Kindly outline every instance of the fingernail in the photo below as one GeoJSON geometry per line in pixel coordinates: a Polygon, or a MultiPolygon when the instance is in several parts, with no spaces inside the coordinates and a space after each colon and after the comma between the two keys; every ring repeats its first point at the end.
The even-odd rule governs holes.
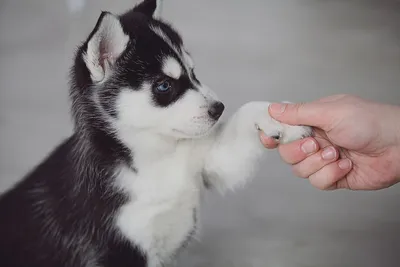
{"type": "Polygon", "coordinates": [[[312,140],[309,140],[307,141],[301,145],[301,149],[305,154],[309,154],[315,152],[317,148],[317,147],[316,143],[312,140]]]}
{"type": "Polygon", "coordinates": [[[287,104],[282,104],[274,103],[269,106],[269,108],[271,113],[273,113],[270,115],[279,115],[283,113],[285,111],[287,104]]]}
{"type": "Polygon", "coordinates": [[[342,159],[344,160],[340,160],[338,164],[339,168],[345,170],[349,169],[351,166],[351,161],[348,159],[342,159]]]}
{"type": "Polygon", "coordinates": [[[336,150],[332,147],[329,147],[325,148],[322,152],[322,158],[325,160],[333,160],[336,156],[336,150]]]}

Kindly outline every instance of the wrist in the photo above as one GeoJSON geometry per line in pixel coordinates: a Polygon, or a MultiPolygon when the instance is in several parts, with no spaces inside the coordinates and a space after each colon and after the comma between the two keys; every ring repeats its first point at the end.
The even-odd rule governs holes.
{"type": "Polygon", "coordinates": [[[400,106],[396,106],[394,109],[393,116],[393,120],[392,122],[395,139],[394,142],[397,147],[400,147],[400,106]]]}
{"type": "Polygon", "coordinates": [[[395,174],[397,184],[399,181],[400,183],[400,106],[394,106],[392,116],[393,114],[393,119],[392,124],[393,128],[394,140],[394,152],[395,156],[394,161],[395,164],[397,169],[395,174]]]}
{"type": "Polygon", "coordinates": [[[386,157],[389,162],[391,167],[387,169],[390,173],[391,179],[390,183],[392,184],[400,182],[400,106],[391,105],[379,104],[376,114],[379,114],[380,126],[380,136],[379,140],[386,152],[386,157]]]}
{"type": "Polygon", "coordinates": [[[381,141],[388,147],[400,147],[400,106],[386,105],[380,105],[380,109],[384,112],[379,113],[380,115],[380,131],[381,141]]]}
{"type": "Polygon", "coordinates": [[[400,182],[400,143],[396,143],[398,144],[393,148],[394,153],[393,151],[394,156],[393,161],[393,162],[395,166],[395,182],[398,183],[400,182]]]}

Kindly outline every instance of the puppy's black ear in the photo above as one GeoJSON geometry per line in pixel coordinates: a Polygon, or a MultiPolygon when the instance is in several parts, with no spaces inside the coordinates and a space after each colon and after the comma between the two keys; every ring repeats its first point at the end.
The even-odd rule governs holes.
{"type": "Polygon", "coordinates": [[[161,17],[162,8],[163,2],[163,0],[143,0],[140,4],[136,5],[133,9],[134,12],[138,12],[146,15],[150,17],[152,17],[156,19],[161,17]]]}
{"type": "Polygon", "coordinates": [[[84,51],[83,56],[84,61],[91,75],[91,78],[95,83],[103,81],[110,73],[116,61],[121,55],[124,52],[129,41],[129,36],[124,32],[119,18],[108,12],[102,12],[95,27],[91,33],[87,41],[86,51],[84,51]]]}

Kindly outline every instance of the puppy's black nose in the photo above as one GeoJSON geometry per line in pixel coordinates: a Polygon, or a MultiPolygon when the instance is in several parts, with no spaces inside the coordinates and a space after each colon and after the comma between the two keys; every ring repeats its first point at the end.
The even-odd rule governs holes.
{"type": "Polygon", "coordinates": [[[223,112],[225,108],[224,104],[223,103],[218,101],[218,102],[213,103],[210,108],[209,107],[208,113],[211,118],[215,120],[219,119],[223,112]]]}

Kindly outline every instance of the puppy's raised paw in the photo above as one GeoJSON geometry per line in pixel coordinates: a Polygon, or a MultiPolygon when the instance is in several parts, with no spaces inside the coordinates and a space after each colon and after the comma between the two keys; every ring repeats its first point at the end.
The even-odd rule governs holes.
{"type": "MultiPolygon", "coordinates": [[[[312,127],[306,126],[294,126],[281,123],[284,129],[279,141],[282,144],[284,144],[292,142],[300,139],[308,137],[313,135],[313,131],[312,127]]],[[[285,103],[290,104],[293,102],[288,101],[284,101],[281,103],[285,103]]]]}
{"type": "Polygon", "coordinates": [[[313,132],[312,128],[308,126],[295,126],[283,124],[282,123],[283,129],[282,133],[279,139],[279,143],[281,144],[285,144],[301,139],[311,136],[312,136],[313,132]]]}
{"type": "Polygon", "coordinates": [[[307,137],[312,136],[313,132],[312,128],[308,126],[299,126],[289,125],[279,122],[274,119],[269,115],[268,108],[270,104],[269,102],[250,102],[245,105],[248,114],[252,114],[252,118],[254,123],[255,128],[259,131],[263,131],[264,134],[277,140],[280,144],[284,144],[288,143],[307,137]]]}
{"type": "MultiPolygon", "coordinates": [[[[286,144],[298,140],[308,137],[313,135],[313,131],[311,127],[307,126],[296,126],[288,125],[278,122],[274,123],[269,123],[266,128],[264,123],[264,127],[260,126],[263,123],[256,123],[256,129],[264,132],[264,134],[276,140],[281,144],[286,144]]],[[[271,118],[272,122],[274,120],[271,118]]]]}

